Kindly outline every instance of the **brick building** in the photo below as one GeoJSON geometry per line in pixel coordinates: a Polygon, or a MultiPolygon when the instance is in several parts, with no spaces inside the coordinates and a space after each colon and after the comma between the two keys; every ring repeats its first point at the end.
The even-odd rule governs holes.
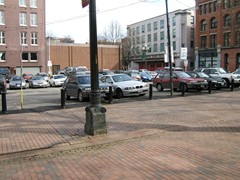
{"type": "Polygon", "coordinates": [[[195,54],[196,56],[195,67],[222,67],[229,71],[233,71],[240,67],[240,0],[196,0],[196,26],[195,30],[196,36],[195,54]]]}
{"type": "Polygon", "coordinates": [[[41,71],[45,71],[46,66],[45,41],[45,0],[0,0],[0,67],[8,67],[12,73],[20,74],[21,65],[24,72],[30,72],[35,73],[41,71]]]}
{"type": "MultiPolygon", "coordinates": [[[[54,43],[52,42],[50,46],[50,54],[48,53],[49,58],[52,62],[52,73],[55,74],[59,70],[69,66],[86,66],[90,71],[90,49],[89,44],[70,44],[54,43]]],[[[103,45],[99,44],[98,47],[98,66],[99,70],[104,69],[116,70],[121,69],[122,63],[122,47],[119,45],[103,45]]]]}

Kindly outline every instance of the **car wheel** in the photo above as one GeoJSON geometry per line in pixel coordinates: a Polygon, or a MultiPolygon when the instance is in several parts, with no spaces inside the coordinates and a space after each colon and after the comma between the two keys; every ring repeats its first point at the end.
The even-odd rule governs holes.
{"type": "Polygon", "coordinates": [[[68,95],[66,89],[65,92],[65,98],[66,100],[70,100],[70,96],[68,95]]]}
{"type": "Polygon", "coordinates": [[[124,94],[123,96],[123,93],[121,89],[116,89],[116,95],[118,99],[123,98],[124,94]]]}
{"type": "Polygon", "coordinates": [[[161,83],[157,84],[156,88],[159,92],[164,90],[163,89],[163,88],[161,84],[159,84],[161,83]]]}
{"type": "Polygon", "coordinates": [[[182,91],[184,87],[184,92],[187,92],[188,90],[187,84],[185,83],[181,83],[179,88],[181,92],[182,91]]]}
{"type": "Polygon", "coordinates": [[[78,95],[78,99],[81,103],[82,102],[85,100],[83,96],[83,94],[81,90],[79,90],[78,95]]]}

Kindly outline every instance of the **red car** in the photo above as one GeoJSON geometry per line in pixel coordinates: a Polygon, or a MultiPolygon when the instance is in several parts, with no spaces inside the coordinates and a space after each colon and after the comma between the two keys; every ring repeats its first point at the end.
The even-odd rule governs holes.
{"type": "MultiPolygon", "coordinates": [[[[172,73],[173,77],[172,78],[173,86],[174,90],[181,90],[184,85],[185,91],[186,91],[189,89],[193,89],[200,90],[204,89],[207,85],[208,84],[207,80],[206,80],[202,78],[194,78],[182,71],[173,71],[172,73]]],[[[165,89],[169,89],[171,88],[170,77],[170,72],[168,71],[163,72],[165,73],[160,73],[154,78],[153,79],[153,85],[158,91],[162,91],[165,89]]]]}
{"type": "Polygon", "coordinates": [[[22,77],[23,77],[26,82],[28,82],[33,76],[33,74],[29,73],[24,73],[22,77]]]}

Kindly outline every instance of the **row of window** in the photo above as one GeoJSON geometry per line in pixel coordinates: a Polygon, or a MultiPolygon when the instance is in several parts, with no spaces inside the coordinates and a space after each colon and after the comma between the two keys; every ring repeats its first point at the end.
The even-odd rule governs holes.
{"type": "MultiPolygon", "coordinates": [[[[224,18],[224,27],[230,27],[232,23],[232,19],[230,15],[226,15],[224,18]]],[[[210,29],[216,29],[217,27],[217,20],[216,18],[212,18],[210,21],[210,29]]],[[[207,22],[206,20],[202,20],[201,22],[201,26],[200,27],[201,31],[206,31],[207,29],[207,22]]],[[[232,24],[239,25],[240,25],[240,13],[239,13],[237,14],[236,15],[234,20],[233,18],[233,22],[236,22],[232,24]]]]}
{"type": "MultiPolygon", "coordinates": [[[[37,62],[38,60],[38,53],[36,52],[22,52],[22,57],[21,55],[22,59],[22,62],[30,62],[28,61],[33,62],[37,62]]],[[[6,60],[6,52],[2,51],[0,51],[0,62],[5,62],[6,60]]]]}
{"type": "MultiPolygon", "coordinates": [[[[30,41],[31,45],[35,46],[38,45],[38,33],[36,32],[31,32],[30,35],[30,41]]],[[[20,44],[25,45],[27,45],[28,44],[27,33],[28,32],[20,32],[20,44]]],[[[5,45],[6,43],[5,33],[4,31],[0,31],[0,45],[5,45]]]]}
{"type": "MultiPolygon", "coordinates": [[[[231,32],[226,32],[223,34],[224,42],[223,46],[226,47],[230,47],[231,45],[231,32]]],[[[210,37],[210,48],[216,48],[217,46],[217,34],[211,34],[210,37]]],[[[206,47],[207,49],[207,36],[205,35],[203,36],[201,36],[200,41],[200,47],[205,49],[206,47]]],[[[234,46],[240,46],[240,31],[236,32],[235,31],[234,46]]]]}
{"type": "MultiPolygon", "coordinates": [[[[30,3],[30,7],[33,8],[37,8],[37,0],[30,0],[29,3],[30,3]]],[[[27,7],[27,0],[19,0],[19,6],[22,7],[27,7]]],[[[0,5],[4,5],[5,4],[5,0],[0,0],[0,5]]]]}

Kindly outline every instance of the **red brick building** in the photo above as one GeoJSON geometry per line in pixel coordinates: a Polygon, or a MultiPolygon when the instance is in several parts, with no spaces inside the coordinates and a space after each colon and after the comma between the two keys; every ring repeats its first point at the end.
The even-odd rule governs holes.
{"type": "Polygon", "coordinates": [[[240,67],[240,0],[196,0],[196,25],[195,32],[196,36],[195,53],[196,57],[195,66],[196,68],[201,67],[222,67],[227,70],[233,71],[240,67]]]}
{"type": "Polygon", "coordinates": [[[45,39],[45,0],[26,0],[28,1],[20,0],[0,0],[0,67],[8,67],[12,73],[20,74],[21,65],[24,73],[25,71],[35,73],[41,71],[45,71],[46,66],[45,39]]]}

